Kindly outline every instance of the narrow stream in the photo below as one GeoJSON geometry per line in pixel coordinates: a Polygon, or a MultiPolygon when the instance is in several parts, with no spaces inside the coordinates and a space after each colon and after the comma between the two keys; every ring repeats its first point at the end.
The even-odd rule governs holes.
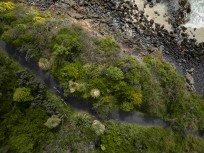
{"type": "MultiPolygon", "coordinates": [[[[10,45],[6,45],[4,41],[0,40],[0,47],[2,47],[8,54],[8,55],[24,67],[25,67],[30,71],[39,79],[43,81],[44,81],[45,85],[57,95],[61,97],[64,101],[66,105],[69,105],[75,109],[79,111],[82,111],[87,112],[93,115],[97,118],[99,118],[98,116],[92,108],[91,104],[84,100],[71,96],[65,97],[63,94],[63,90],[60,86],[58,81],[53,77],[53,75],[48,72],[41,70],[36,62],[32,60],[26,61],[25,56],[25,55],[18,52],[14,47],[10,45]]],[[[144,126],[154,126],[166,128],[169,128],[168,124],[159,118],[147,116],[143,115],[138,112],[126,112],[118,110],[109,115],[108,114],[108,119],[110,119],[125,123],[131,123],[144,126]]],[[[197,136],[204,138],[204,133],[200,133],[198,132],[197,136]]]]}

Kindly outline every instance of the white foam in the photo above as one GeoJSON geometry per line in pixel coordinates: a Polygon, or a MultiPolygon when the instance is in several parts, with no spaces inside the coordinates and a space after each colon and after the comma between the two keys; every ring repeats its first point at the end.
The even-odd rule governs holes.
{"type": "Polygon", "coordinates": [[[191,7],[192,11],[190,15],[190,21],[185,24],[186,27],[193,28],[204,28],[204,0],[189,0],[190,4],[191,2],[191,7]]]}

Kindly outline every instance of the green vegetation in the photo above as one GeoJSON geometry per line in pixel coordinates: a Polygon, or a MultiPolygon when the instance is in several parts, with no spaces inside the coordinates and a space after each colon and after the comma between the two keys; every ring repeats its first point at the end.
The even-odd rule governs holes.
{"type": "Polygon", "coordinates": [[[153,153],[160,153],[164,152],[166,153],[170,153],[195,152],[203,152],[204,150],[204,144],[199,142],[198,140],[191,136],[184,137],[173,133],[172,131],[161,129],[163,128],[150,127],[146,127],[146,128],[139,126],[135,126],[128,124],[120,124],[112,122],[108,122],[107,125],[105,134],[101,136],[100,144],[101,150],[106,153],[116,153],[114,152],[121,153],[127,152],[129,153],[133,152],[140,153],[138,152],[153,153]],[[193,143],[195,145],[192,145],[192,141],[193,143]]]}
{"type": "MultiPolygon", "coordinates": [[[[43,84],[37,80],[30,74],[15,63],[0,51],[0,69],[2,73],[0,75],[0,93],[3,93],[0,97],[0,103],[2,107],[0,107],[1,116],[0,125],[0,152],[29,153],[54,152],[94,152],[108,152],[106,153],[115,152],[134,152],[161,153],[159,152],[172,153],[195,152],[200,153],[204,153],[204,141],[194,136],[179,135],[170,130],[166,130],[158,127],[145,127],[128,124],[123,124],[112,121],[108,121],[102,122],[92,117],[87,113],[74,111],[69,106],[65,106],[63,102],[51,92],[45,88],[43,84]],[[21,96],[33,97],[28,105],[16,105],[16,101],[13,101],[13,95],[19,92],[21,96]],[[25,92],[24,96],[20,93],[25,92]]],[[[111,101],[112,97],[106,97],[103,101],[111,101]]],[[[22,102],[25,98],[20,98],[22,102]]]]}
{"type": "Polygon", "coordinates": [[[14,93],[13,97],[13,101],[20,102],[25,102],[32,101],[34,99],[31,94],[30,92],[31,92],[29,88],[21,87],[23,88],[17,88],[14,93]]]}
{"type": "Polygon", "coordinates": [[[61,119],[56,115],[54,115],[49,118],[48,119],[46,123],[44,125],[48,127],[50,129],[56,128],[60,125],[61,121],[61,119]]]}
{"type": "Polygon", "coordinates": [[[37,107],[38,102],[42,102],[42,101],[47,99],[46,97],[42,97],[42,88],[40,91],[39,87],[42,85],[38,84],[36,80],[30,75],[25,71],[23,70],[4,54],[0,51],[0,68],[1,72],[0,77],[0,92],[3,94],[0,98],[0,105],[1,103],[0,111],[1,115],[0,126],[0,152],[4,152],[6,151],[23,153],[26,152],[33,152],[33,150],[38,150],[40,146],[38,146],[47,140],[47,139],[52,138],[53,134],[43,125],[48,117],[46,112],[45,107],[37,107]],[[24,105],[25,102],[30,102],[26,105],[24,105]],[[33,109],[30,107],[32,102],[33,109]],[[39,97],[42,100],[38,100],[39,97]]]}
{"type": "MultiPolygon", "coordinates": [[[[43,70],[49,71],[57,78],[64,89],[66,95],[73,95],[88,100],[92,105],[94,110],[103,117],[114,110],[121,109],[125,111],[131,111],[136,110],[152,116],[157,116],[169,122],[173,130],[186,133],[204,129],[204,101],[202,97],[188,91],[186,87],[184,78],[177,74],[174,68],[161,57],[159,51],[156,56],[150,55],[146,56],[142,61],[137,61],[134,57],[130,57],[123,54],[115,41],[109,37],[100,39],[89,35],[86,31],[74,25],[67,27],[63,27],[63,25],[58,25],[52,21],[59,19],[48,12],[41,13],[38,10],[27,8],[10,3],[0,2],[0,30],[1,38],[9,44],[13,44],[20,52],[25,53],[27,58],[31,58],[35,59],[43,70]]],[[[0,152],[17,152],[21,153],[28,152],[119,152],[145,152],[154,153],[165,152],[169,153],[196,152],[200,153],[204,152],[204,141],[194,136],[177,134],[172,131],[155,127],[144,127],[128,124],[122,124],[111,121],[102,122],[97,120],[85,112],[76,112],[69,107],[64,105],[62,101],[51,92],[47,90],[41,82],[36,79],[29,73],[21,68],[4,54],[0,53],[0,101],[1,105],[0,110],[0,152]]]]}
{"type": "Polygon", "coordinates": [[[65,95],[72,95],[80,97],[90,101],[96,111],[103,117],[114,110],[119,109],[126,111],[131,111],[136,110],[152,116],[157,116],[169,122],[172,128],[178,131],[187,132],[199,130],[204,130],[204,99],[195,94],[191,93],[187,90],[185,80],[175,72],[175,69],[162,58],[159,52],[155,52],[155,56],[151,55],[146,56],[143,61],[139,61],[122,53],[119,47],[115,41],[109,37],[100,39],[91,36],[85,31],[79,27],[72,25],[65,27],[52,22],[58,18],[48,12],[41,13],[37,10],[28,11],[30,10],[13,4],[11,9],[1,12],[2,30],[2,39],[8,43],[13,44],[18,48],[20,52],[26,53],[27,58],[34,58],[42,69],[50,71],[60,82],[65,91],[65,95]],[[12,19],[12,22],[7,22],[6,16],[12,12],[19,16],[23,17],[12,19]]]}

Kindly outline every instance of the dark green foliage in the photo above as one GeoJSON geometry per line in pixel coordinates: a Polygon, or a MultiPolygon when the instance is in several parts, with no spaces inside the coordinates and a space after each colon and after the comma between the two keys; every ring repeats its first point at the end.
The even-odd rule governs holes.
{"type": "Polygon", "coordinates": [[[16,81],[15,72],[15,64],[11,62],[11,61],[4,53],[3,55],[1,48],[0,50],[0,84],[0,94],[1,92],[0,101],[0,106],[1,104],[0,111],[0,116],[1,116],[5,113],[9,112],[11,108],[11,104],[13,91],[17,80],[16,81]]]}
{"type": "Polygon", "coordinates": [[[3,14],[5,15],[0,15],[0,20],[7,23],[7,24],[11,23],[17,19],[16,16],[15,12],[16,13],[15,11],[10,11],[10,12],[3,14]]]}
{"type": "Polygon", "coordinates": [[[41,109],[27,109],[25,113],[23,113],[18,110],[14,110],[4,116],[4,119],[1,125],[4,125],[4,131],[7,131],[7,142],[10,146],[9,150],[21,153],[26,152],[32,152],[38,148],[37,146],[51,137],[49,130],[42,124],[46,121],[47,117],[45,110],[41,109]]]}
{"type": "MultiPolygon", "coordinates": [[[[39,108],[37,107],[33,109],[22,107],[22,105],[17,106],[13,100],[19,102],[25,102],[30,101],[35,99],[31,96],[31,92],[30,88],[26,87],[19,87],[16,85],[21,85],[28,86],[32,87],[34,92],[35,87],[35,83],[28,80],[33,78],[32,77],[28,78],[23,81],[19,77],[19,73],[20,67],[16,65],[13,61],[0,51],[0,71],[1,69],[0,78],[0,94],[1,92],[0,101],[1,106],[0,109],[0,119],[1,117],[0,124],[0,152],[4,152],[5,149],[11,152],[23,153],[26,152],[33,152],[37,151],[41,147],[44,142],[49,140],[52,138],[52,134],[44,125],[48,117],[47,113],[45,108],[39,108]],[[19,83],[22,81],[24,83],[19,83]],[[15,87],[17,89],[14,91],[15,87]]],[[[35,95],[39,98],[40,96],[35,95]]],[[[40,93],[43,94],[43,92],[40,93]]]]}
{"type": "Polygon", "coordinates": [[[77,27],[72,27],[74,28],[61,29],[58,33],[53,39],[53,43],[52,41],[53,47],[52,45],[53,54],[59,58],[62,59],[69,61],[73,61],[74,57],[78,57],[77,56],[81,50],[83,46],[81,36],[82,35],[81,30],[77,27]]]}
{"type": "Polygon", "coordinates": [[[31,35],[32,34],[23,34],[21,35],[17,38],[17,39],[13,41],[13,43],[16,47],[20,47],[24,44],[27,44],[32,43],[33,39],[31,35]]]}

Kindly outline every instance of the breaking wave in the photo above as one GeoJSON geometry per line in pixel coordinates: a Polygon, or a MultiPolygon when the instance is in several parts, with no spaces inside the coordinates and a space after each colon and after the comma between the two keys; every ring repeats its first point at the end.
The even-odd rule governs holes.
{"type": "Polygon", "coordinates": [[[189,0],[189,1],[191,4],[191,8],[192,10],[190,16],[190,21],[188,21],[185,25],[186,27],[195,28],[204,28],[204,0],[189,0]]]}

